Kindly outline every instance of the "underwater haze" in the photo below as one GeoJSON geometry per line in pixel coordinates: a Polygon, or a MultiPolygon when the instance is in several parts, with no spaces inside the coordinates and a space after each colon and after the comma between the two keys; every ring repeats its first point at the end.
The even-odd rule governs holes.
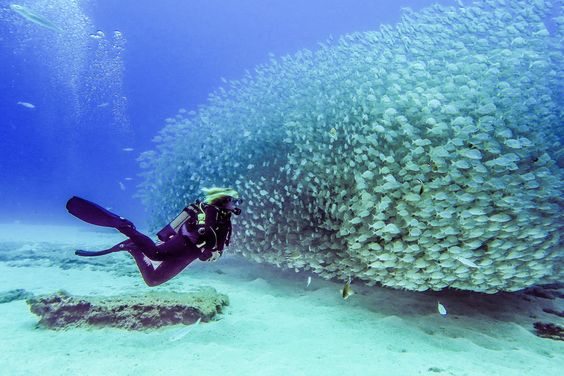
{"type": "Polygon", "coordinates": [[[221,78],[236,79],[259,64],[267,62],[270,54],[284,55],[306,48],[316,49],[317,43],[352,31],[376,29],[381,23],[397,21],[402,6],[421,7],[432,2],[386,2],[354,1],[350,2],[234,1],[229,2],[213,1],[62,1],[32,1],[20,3],[60,25],[64,32],[54,31],[31,22],[12,10],[8,1],[2,1],[0,29],[2,136],[0,140],[0,170],[1,218],[31,223],[46,221],[64,222],[67,216],[61,209],[69,195],[80,194],[120,209],[140,222],[147,220],[139,200],[132,198],[139,180],[139,167],[135,160],[140,152],[154,148],[151,141],[165,121],[182,107],[189,111],[206,102],[208,95],[222,84],[221,78]],[[31,103],[35,108],[22,107],[18,102],[31,103]]]}
{"type": "Polygon", "coordinates": [[[554,376],[564,374],[564,12],[563,0],[205,0],[0,0],[0,363],[2,375],[347,375],[554,376]]]}

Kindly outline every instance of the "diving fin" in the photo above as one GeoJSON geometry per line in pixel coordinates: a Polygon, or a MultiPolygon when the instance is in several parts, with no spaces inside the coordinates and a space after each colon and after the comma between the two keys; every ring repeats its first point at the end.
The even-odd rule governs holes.
{"type": "Polygon", "coordinates": [[[88,257],[96,256],[100,256],[115,252],[115,250],[109,249],[105,250],[99,251],[93,251],[77,250],[75,251],[75,255],[79,256],[88,257]]]}
{"type": "Polygon", "coordinates": [[[124,241],[119,243],[108,249],[97,251],[76,250],[74,255],[86,257],[99,256],[105,255],[111,253],[127,250],[132,244],[130,240],[126,240],[124,241]]]}
{"type": "Polygon", "coordinates": [[[118,228],[116,227],[133,225],[131,222],[119,216],[92,202],[76,196],[74,196],[68,200],[66,207],[69,213],[78,218],[88,223],[100,226],[118,228]]]}

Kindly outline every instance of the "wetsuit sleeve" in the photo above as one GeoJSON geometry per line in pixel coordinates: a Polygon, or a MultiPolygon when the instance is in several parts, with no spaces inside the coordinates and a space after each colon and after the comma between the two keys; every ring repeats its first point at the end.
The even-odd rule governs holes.
{"type": "Polygon", "coordinates": [[[219,213],[217,208],[211,205],[210,205],[205,208],[205,212],[206,216],[205,225],[206,235],[213,235],[212,231],[215,229],[217,221],[218,213],[219,213]]]}
{"type": "Polygon", "coordinates": [[[221,225],[217,229],[217,235],[218,239],[217,250],[222,254],[225,247],[229,245],[232,231],[232,227],[229,213],[226,218],[224,218],[220,221],[221,225]]]}
{"type": "Polygon", "coordinates": [[[204,227],[205,232],[201,238],[207,242],[200,258],[202,260],[207,260],[212,254],[212,252],[218,252],[223,255],[224,246],[229,246],[232,229],[230,217],[232,215],[226,211],[222,211],[217,208],[210,205],[206,209],[206,219],[204,227]]]}
{"type": "Polygon", "coordinates": [[[229,246],[232,232],[232,228],[231,221],[228,222],[227,233],[225,239],[225,245],[228,246],[229,246]]]}
{"type": "Polygon", "coordinates": [[[206,244],[204,248],[200,257],[199,256],[200,260],[204,261],[210,258],[213,251],[217,249],[217,235],[215,229],[217,221],[218,209],[212,205],[208,205],[205,209],[206,218],[204,226],[205,233],[200,236],[200,241],[205,240],[206,244]]]}

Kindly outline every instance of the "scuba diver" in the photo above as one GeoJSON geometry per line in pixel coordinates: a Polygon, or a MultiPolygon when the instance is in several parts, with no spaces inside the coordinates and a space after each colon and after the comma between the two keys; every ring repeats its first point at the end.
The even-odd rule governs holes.
{"type": "Polygon", "coordinates": [[[218,260],[222,254],[224,247],[229,245],[232,231],[231,220],[231,214],[239,215],[241,211],[237,206],[242,203],[237,192],[230,188],[222,188],[214,187],[202,189],[205,195],[204,202],[197,201],[183,209],[181,213],[170,223],[156,234],[160,240],[157,244],[149,237],[137,231],[133,223],[126,219],[117,215],[94,203],[75,196],[68,200],[66,207],[71,214],[84,221],[95,225],[114,228],[129,238],[108,249],[97,251],[76,250],[75,254],[79,256],[99,256],[120,251],[128,251],[133,257],[146,284],[151,287],[159,285],[169,280],[178,274],[192,262],[196,259],[210,262],[218,260]],[[161,261],[158,266],[154,267],[152,261],[161,261]]]}

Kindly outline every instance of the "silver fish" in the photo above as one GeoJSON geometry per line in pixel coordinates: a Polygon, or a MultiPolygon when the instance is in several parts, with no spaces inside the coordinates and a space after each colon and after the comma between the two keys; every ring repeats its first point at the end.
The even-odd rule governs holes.
{"type": "Polygon", "coordinates": [[[195,327],[200,323],[201,319],[200,317],[196,322],[189,326],[178,331],[172,335],[169,339],[170,342],[174,342],[180,340],[192,331],[194,327],[195,327]]]}
{"type": "Polygon", "coordinates": [[[441,316],[445,316],[447,315],[447,311],[445,307],[439,302],[437,302],[437,309],[438,311],[441,316]]]}
{"type": "Polygon", "coordinates": [[[474,268],[479,268],[479,266],[475,264],[475,263],[470,260],[467,259],[460,256],[456,256],[458,257],[455,257],[458,261],[467,266],[474,268]]]}
{"type": "Polygon", "coordinates": [[[341,292],[342,294],[342,298],[346,300],[347,299],[352,295],[354,294],[354,292],[351,287],[350,285],[352,281],[350,277],[347,282],[345,284],[341,292]]]}
{"type": "Polygon", "coordinates": [[[24,18],[31,22],[48,29],[55,31],[64,31],[60,27],[54,24],[54,23],[42,16],[21,5],[15,4],[10,4],[10,8],[15,12],[22,16],[24,18]]]}
{"type": "Polygon", "coordinates": [[[18,102],[17,103],[17,104],[30,109],[34,109],[35,107],[34,105],[28,102],[24,102],[20,101],[18,102]]]}

